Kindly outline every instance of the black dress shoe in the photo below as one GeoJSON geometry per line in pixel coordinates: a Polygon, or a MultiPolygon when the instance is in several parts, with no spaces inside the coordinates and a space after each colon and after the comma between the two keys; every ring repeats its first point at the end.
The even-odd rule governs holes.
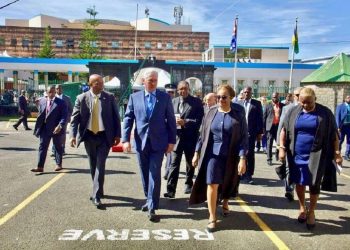
{"type": "Polygon", "coordinates": [[[267,160],[267,164],[270,166],[274,165],[272,164],[272,160],[267,160]]]}
{"type": "Polygon", "coordinates": [[[151,209],[151,211],[150,209],[147,215],[149,219],[149,221],[153,222],[157,222],[159,221],[159,217],[157,217],[156,213],[155,215],[155,210],[151,209]]]}
{"type": "Polygon", "coordinates": [[[186,185],[184,193],[187,194],[191,194],[192,188],[192,186],[186,185]]]}
{"type": "Polygon", "coordinates": [[[294,196],[292,192],[287,192],[286,191],[285,196],[288,200],[289,201],[291,202],[294,201],[294,196]]]}
{"type": "Polygon", "coordinates": [[[13,128],[16,130],[18,130],[18,127],[15,125],[13,125],[13,128]]]}
{"type": "Polygon", "coordinates": [[[28,131],[29,130],[33,130],[30,128],[26,128],[24,129],[28,131]]]}
{"type": "Polygon", "coordinates": [[[167,198],[171,199],[175,199],[175,194],[170,192],[166,192],[168,193],[164,193],[164,197],[167,198]]]}
{"type": "Polygon", "coordinates": [[[94,198],[93,200],[92,198],[92,202],[97,208],[101,208],[102,204],[99,198],[94,198]]]}
{"type": "Polygon", "coordinates": [[[147,212],[148,210],[148,204],[144,204],[141,208],[142,213],[143,212],[147,212]]]}

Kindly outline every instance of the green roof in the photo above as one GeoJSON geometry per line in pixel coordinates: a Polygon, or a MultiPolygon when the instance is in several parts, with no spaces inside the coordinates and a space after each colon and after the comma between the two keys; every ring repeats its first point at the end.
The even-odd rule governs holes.
{"type": "Polygon", "coordinates": [[[342,83],[346,82],[350,83],[350,59],[346,54],[342,53],[339,54],[332,59],[326,63],[317,70],[313,72],[302,80],[301,82],[304,83],[342,83]]]}

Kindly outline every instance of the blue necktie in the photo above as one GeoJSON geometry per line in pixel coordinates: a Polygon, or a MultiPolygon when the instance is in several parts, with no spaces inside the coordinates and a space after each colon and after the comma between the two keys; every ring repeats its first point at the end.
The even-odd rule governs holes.
{"type": "Polygon", "coordinates": [[[150,117],[152,113],[153,109],[153,98],[152,94],[148,94],[147,97],[147,117],[150,117]]]}

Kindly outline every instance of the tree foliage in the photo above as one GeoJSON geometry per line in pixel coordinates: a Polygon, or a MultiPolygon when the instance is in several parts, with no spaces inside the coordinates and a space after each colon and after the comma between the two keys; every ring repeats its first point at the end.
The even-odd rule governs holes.
{"type": "Polygon", "coordinates": [[[99,36],[96,30],[96,26],[100,23],[96,20],[94,19],[90,19],[86,21],[84,25],[84,29],[81,33],[81,41],[79,46],[80,50],[79,56],[78,57],[82,59],[100,59],[101,57],[102,56],[98,55],[99,49],[97,43],[98,39],[99,41],[99,36]]]}
{"type": "Polygon", "coordinates": [[[44,37],[43,45],[37,56],[40,58],[53,58],[55,57],[55,53],[52,48],[51,46],[51,42],[50,27],[46,27],[44,37]]]}

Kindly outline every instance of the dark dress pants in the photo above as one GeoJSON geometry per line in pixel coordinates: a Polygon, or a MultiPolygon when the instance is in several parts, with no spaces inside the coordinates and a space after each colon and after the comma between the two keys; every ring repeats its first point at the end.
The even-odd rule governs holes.
{"type": "Polygon", "coordinates": [[[103,185],[104,187],[105,166],[106,160],[109,153],[110,147],[107,145],[105,132],[100,132],[95,135],[91,131],[87,131],[85,136],[84,143],[88,158],[90,167],[90,171],[93,182],[93,187],[92,198],[96,198],[100,199],[104,194],[103,185]]]}
{"type": "MultiPolygon", "coordinates": [[[[65,153],[66,136],[67,128],[67,123],[63,126],[62,131],[60,135],[60,137],[63,153],[65,153]]],[[[52,145],[52,153],[55,154],[55,145],[52,145]]]]}
{"type": "Polygon", "coordinates": [[[245,175],[245,176],[249,178],[253,176],[254,175],[255,165],[255,153],[254,151],[255,147],[256,135],[249,135],[249,141],[247,159],[247,169],[245,175]]]}
{"type": "Polygon", "coordinates": [[[27,119],[28,115],[25,111],[23,115],[22,113],[19,119],[14,125],[14,126],[18,127],[22,122],[25,129],[26,129],[30,128],[28,126],[27,119]]]}
{"type": "Polygon", "coordinates": [[[172,162],[170,166],[167,183],[167,192],[170,193],[175,194],[176,192],[177,185],[179,176],[180,166],[183,152],[185,154],[186,164],[186,177],[185,184],[191,187],[193,186],[193,180],[194,172],[195,168],[192,165],[192,159],[194,155],[195,147],[195,143],[186,141],[187,140],[181,139],[180,140],[177,147],[175,151],[172,152],[172,162]]]}
{"type": "Polygon", "coordinates": [[[141,178],[143,186],[145,196],[147,200],[147,205],[149,210],[156,210],[159,208],[159,204],[161,184],[161,170],[162,162],[164,155],[164,151],[154,151],[151,146],[149,140],[147,140],[145,147],[142,151],[137,151],[137,156],[139,164],[141,174],[141,178]]]}
{"type": "MultiPolygon", "coordinates": [[[[268,131],[266,132],[267,138],[267,161],[272,160],[272,150],[273,142],[276,141],[277,136],[278,124],[274,125],[272,125],[270,131],[268,131]]],[[[278,155],[278,151],[276,148],[276,158],[278,155]]]]}
{"type": "Polygon", "coordinates": [[[46,159],[48,148],[52,137],[52,139],[56,149],[55,152],[55,157],[56,165],[62,166],[62,159],[63,149],[61,143],[60,136],[58,135],[52,135],[53,131],[48,131],[45,125],[45,123],[41,129],[41,132],[39,138],[40,138],[39,151],[39,158],[37,166],[39,168],[44,168],[44,166],[46,159]]]}
{"type": "Polygon", "coordinates": [[[350,155],[350,124],[344,124],[341,128],[340,134],[339,149],[341,149],[341,146],[345,139],[346,136],[346,147],[345,156],[349,157],[350,155]]]}

